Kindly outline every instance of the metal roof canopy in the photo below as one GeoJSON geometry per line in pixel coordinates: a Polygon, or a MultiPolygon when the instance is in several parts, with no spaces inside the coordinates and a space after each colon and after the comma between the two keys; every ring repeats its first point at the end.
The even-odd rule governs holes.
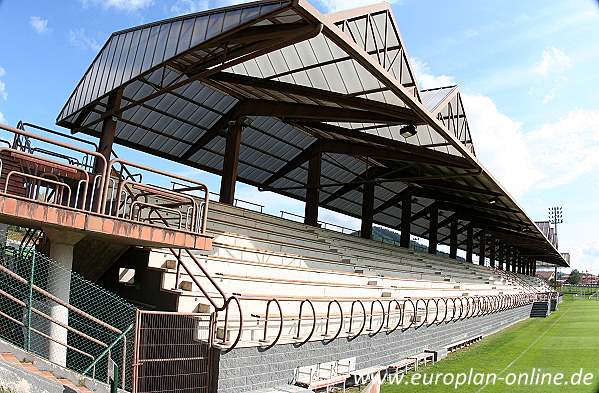
{"type": "Polygon", "coordinates": [[[450,216],[456,214],[460,221],[459,245],[467,242],[463,229],[470,225],[525,251],[523,255],[567,267],[560,253],[517,203],[476,159],[467,120],[457,86],[420,91],[389,3],[324,16],[304,0],[285,1],[261,1],[183,16],[114,33],[94,60],[58,116],[57,123],[74,131],[99,136],[104,119],[117,117],[116,143],[221,175],[228,124],[239,118],[244,118],[237,180],[299,200],[306,200],[309,159],[321,153],[320,206],[358,218],[361,214],[363,184],[375,182],[374,223],[398,229],[401,219],[401,200],[408,191],[413,195],[411,233],[427,239],[430,207],[434,204],[439,210],[439,243],[448,244],[450,216]],[[414,124],[418,133],[406,139],[401,135],[401,127],[414,124]],[[110,94],[122,94],[120,108],[109,109],[110,94]]]}

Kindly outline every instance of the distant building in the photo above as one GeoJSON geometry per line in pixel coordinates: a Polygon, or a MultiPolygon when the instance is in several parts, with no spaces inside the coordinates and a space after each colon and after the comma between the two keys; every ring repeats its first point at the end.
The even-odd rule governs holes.
{"type": "Polygon", "coordinates": [[[552,270],[549,270],[545,271],[537,271],[536,276],[546,281],[546,282],[550,282],[554,281],[555,277],[554,271],[552,270]]]}

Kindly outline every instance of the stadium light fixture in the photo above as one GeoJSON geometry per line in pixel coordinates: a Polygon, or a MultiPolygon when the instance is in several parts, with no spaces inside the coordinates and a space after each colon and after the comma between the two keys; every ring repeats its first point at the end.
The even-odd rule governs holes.
{"type": "Polygon", "coordinates": [[[400,135],[404,137],[404,138],[408,138],[413,136],[416,135],[417,131],[415,126],[411,124],[407,124],[409,125],[403,126],[400,130],[400,135]]]}
{"type": "MultiPolygon", "coordinates": [[[[557,241],[557,225],[563,223],[563,208],[560,206],[553,206],[555,207],[550,207],[548,210],[549,222],[554,225],[554,231],[555,237],[557,241]]],[[[556,240],[556,249],[558,248],[558,243],[556,240]]]]}

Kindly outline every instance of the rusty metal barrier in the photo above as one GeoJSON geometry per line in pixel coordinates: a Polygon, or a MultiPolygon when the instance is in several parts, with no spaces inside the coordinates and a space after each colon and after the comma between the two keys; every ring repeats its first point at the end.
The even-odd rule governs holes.
{"type": "Polygon", "coordinates": [[[209,191],[204,183],[117,158],[107,162],[105,157],[96,151],[97,146],[88,141],[28,123],[20,123],[18,129],[0,124],[0,129],[14,135],[12,144],[6,140],[7,147],[0,147],[0,177],[4,182],[0,188],[5,195],[32,200],[44,205],[55,206],[107,216],[129,221],[142,221],[150,225],[162,224],[162,219],[152,217],[159,210],[178,217],[179,224],[175,228],[182,231],[197,234],[205,234],[209,196],[209,191]],[[200,192],[199,196],[189,194],[185,191],[174,191],[166,187],[141,183],[144,175],[131,173],[128,168],[133,168],[185,184],[188,190],[200,192]],[[93,150],[84,148],[29,132],[24,129],[25,124],[46,132],[93,146],[93,150]],[[32,140],[49,147],[33,146],[32,140]],[[25,183],[20,185],[22,178],[25,183]],[[17,164],[21,169],[15,169],[17,164]]]}

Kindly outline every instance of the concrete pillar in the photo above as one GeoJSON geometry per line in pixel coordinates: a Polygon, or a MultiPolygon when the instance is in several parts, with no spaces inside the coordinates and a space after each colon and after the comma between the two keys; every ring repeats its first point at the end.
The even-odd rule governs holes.
{"type": "Polygon", "coordinates": [[[8,224],[0,223],[0,246],[5,246],[6,244],[8,233],[8,224]]]}
{"type": "MultiPolygon", "coordinates": [[[[56,265],[50,264],[48,268],[48,278],[47,291],[64,302],[69,304],[70,296],[71,272],[72,268],[74,246],[78,242],[85,236],[80,233],[61,231],[54,229],[43,229],[50,241],[50,257],[56,265]]],[[[67,348],[57,342],[67,344],[67,329],[58,325],[59,324],[49,322],[48,327],[48,335],[59,342],[48,340],[47,354],[50,361],[61,366],[66,366],[67,348]]],[[[48,310],[48,314],[52,319],[68,325],[68,309],[65,307],[48,299],[49,305],[48,310]]]]}

